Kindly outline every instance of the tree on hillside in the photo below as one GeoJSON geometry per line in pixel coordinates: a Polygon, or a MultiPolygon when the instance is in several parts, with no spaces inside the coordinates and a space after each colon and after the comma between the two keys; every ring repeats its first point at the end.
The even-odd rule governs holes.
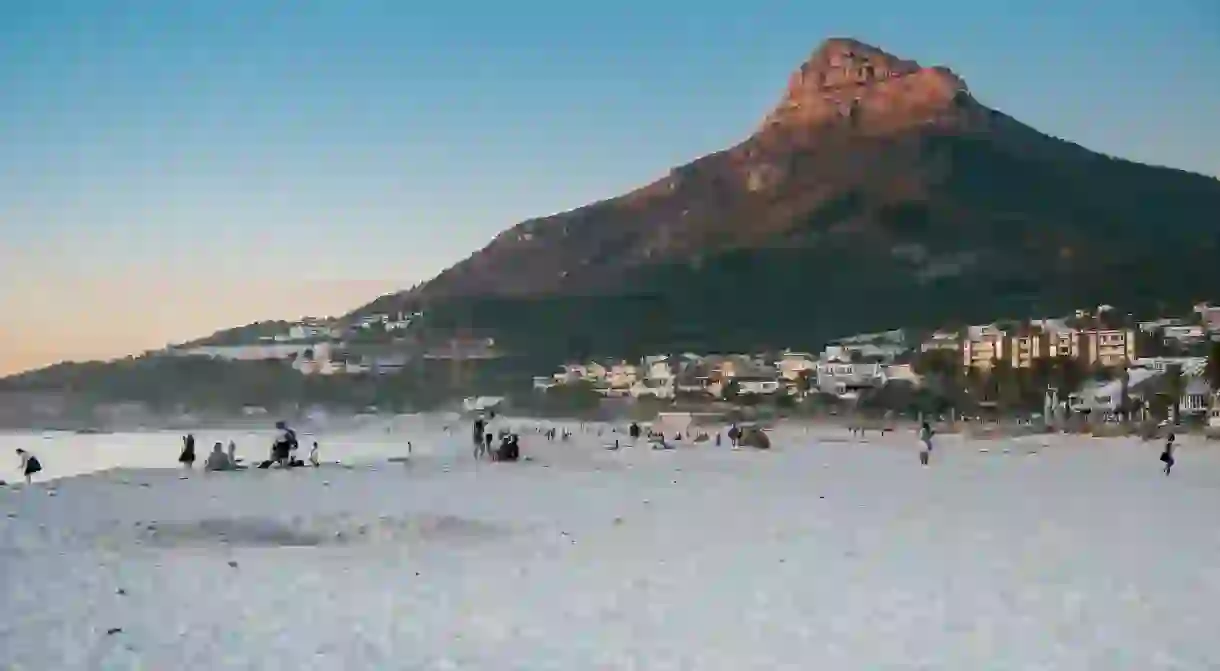
{"type": "Polygon", "coordinates": [[[945,379],[952,378],[961,366],[960,353],[954,350],[935,349],[918,353],[911,365],[913,370],[920,375],[938,377],[945,379]]]}
{"type": "Polygon", "coordinates": [[[1136,355],[1142,357],[1149,357],[1166,356],[1170,350],[1166,347],[1163,328],[1157,328],[1150,331],[1145,331],[1141,329],[1136,331],[1136,355]]]}
{"type": "Polygon", "coordinates": [[[1205,376],[1213,392],[1220,391],[1220,341],[1213,341],[1210,345],[1207,357],[1207,361],[1205,371],[1205,376]]]}
{"type": "Polygon", "coordinates": [[[1131,419],[1131,373],[1127,371],[1127,366],[1122,366],[1119,371],[1119,415],[1124,423],[1131,419]]]}
{"type": "Polygon", "coordinates": [[[554,414],[576,416],[584,416],[594,412],[599,408],[602,397],[589,382],[581,380],[568,384],[553,386],[542,393],[542,409],[548,413],[554,414]]]}
{"type": "Polygon", "coordinates": [[[1080,390],[1086,378],[1086,371],[1079,360],[1071,357],[1057,357],[1049,360],[1048,367],[1050,385],[1058,390],[1061,399],[1065,399],[1070,395],[1080,390]]]}
{"type": "Polygon", "coordinates": [[[799,396],[803,397],[813,390],[816,385],[816,371],[807,369],[799,371],[796,378],[793,382],[793,386],[797,392],[799,396]]]}

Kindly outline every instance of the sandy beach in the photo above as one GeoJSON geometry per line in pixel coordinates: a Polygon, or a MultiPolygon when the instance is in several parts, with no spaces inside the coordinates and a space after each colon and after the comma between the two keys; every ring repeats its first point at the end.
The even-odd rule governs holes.
{"type": "MultiPolygon", "coordinates": [[[[918,466],[916,441],[909,431],[853,441],[840,427],[780,427],[773,431],[774,450],[734,450],[709,443],[664,451],[604,448],[615,436],[578,432],[569,443],[525,434],[523,463],[474,462],[463,425],[446,434],[441,421],[416,418],[336,433],[318,432],[325,460],[343,462],[310,469],[185,474],[172,467],[179,447],[175,434],[0,435],[0,456],[23,446],[41,456],[50,481],[0,489],[0,568],[6,580],[0,619],[0,667],[16,669],[917,669],[1205,669],[1220,665],[1213,620],[1220,597],[1220,534],[1213,519],[1220,506],[1220,452],[1190,439],[1171,478],[1161,475],[1157,445],[1136,440],[1047,436],[981,441],[948,435],[939,443],[930,469],[918,466]]],[[[265,435],[234,435],[246,460],[264,458],[265,435]]],[[[201,431],[200,451],[229,436],[201,431]]],[[[15,457],[1,476],[16,480],[15,457]]]]}

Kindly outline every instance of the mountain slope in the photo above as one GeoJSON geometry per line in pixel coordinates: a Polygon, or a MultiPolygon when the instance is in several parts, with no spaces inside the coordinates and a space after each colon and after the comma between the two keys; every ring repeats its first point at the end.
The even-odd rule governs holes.
{"type": "Polygon", "coordinates": [[[1187,300],[1220,287],[1220,183],[1211,178],[1111,158],[1045,135],[976,101],[963,80],[946,68],[926,68],[853,40],[834,39],[824,42],[793,75],[780,102],[751,136],[733,148],[698,159],[631,193],[554,216],[526,221],[500,234],[486,247],[412,292],[380,299],[360,311],[406,306],[428,309],[434,328],[486,331],[521,348],[568,354],[679,347],[732,348],[809,343],[860,329],[901,325],[931,326],[942,320],[1058,310],[1098,299],[1142,309],[1162,299],[1187,300]]]}

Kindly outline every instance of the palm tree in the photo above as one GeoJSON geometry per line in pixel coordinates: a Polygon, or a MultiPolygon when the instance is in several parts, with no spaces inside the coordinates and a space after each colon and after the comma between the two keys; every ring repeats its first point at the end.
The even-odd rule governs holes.
{"type": "Polygon", "coordinates": [[[1120,416],[1124,424],[1128,423],[1131,407],[1131,401],[1129,393],[1130,376],[1127,367],[1123,366],[1120,373],[1120,379],[1121,385],[1119,410],[1120,416]]]}
{"type": "Polygon", "coordinates": [[[1220,391],[1220,341],[1212,343],[1208,354],[1205,372],[1206,379],[1213,392],[1220,391]]]}
{"type": "Polygon", "coordinates": [[[1166,368],[1166,386],[1167,392],[1170,396],[1171,406],[1172,412],[1171,416],[1172,424],[1177,425],[1180,419],[1180,410],[1181,398],[1184,392],[1185,382],[1181,365],[1179,364],[1172,364],[1166,368]]]}

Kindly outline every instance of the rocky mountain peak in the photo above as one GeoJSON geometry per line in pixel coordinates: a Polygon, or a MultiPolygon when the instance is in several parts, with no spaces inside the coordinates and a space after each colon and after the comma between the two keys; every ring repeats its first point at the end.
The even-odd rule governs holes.
{"type": "Polygon", "coordinates": [[[832,38],[823,42],[792,76],[788,91],[810,89],[825,90],[854,85],[865,85],[895,77],[911,74],[922,68],[916,61],[901,59],[878,48],[850,38],[832,38]]]}
{"type": "Polygon", "coordinates": [[[817,126],[838,120],[847,120],[858,126],[863,125],[861,117],[868,115],[873,125],[891,126],[917,122],[924,116],[969,93],[965,81],[944,67],[925,67],[914,61],[900,58],[877,47],[849,38],[833,38],[824,41],[790,77],[784,97],[764,122],[764,128],[775,126],[817,126]]]}

